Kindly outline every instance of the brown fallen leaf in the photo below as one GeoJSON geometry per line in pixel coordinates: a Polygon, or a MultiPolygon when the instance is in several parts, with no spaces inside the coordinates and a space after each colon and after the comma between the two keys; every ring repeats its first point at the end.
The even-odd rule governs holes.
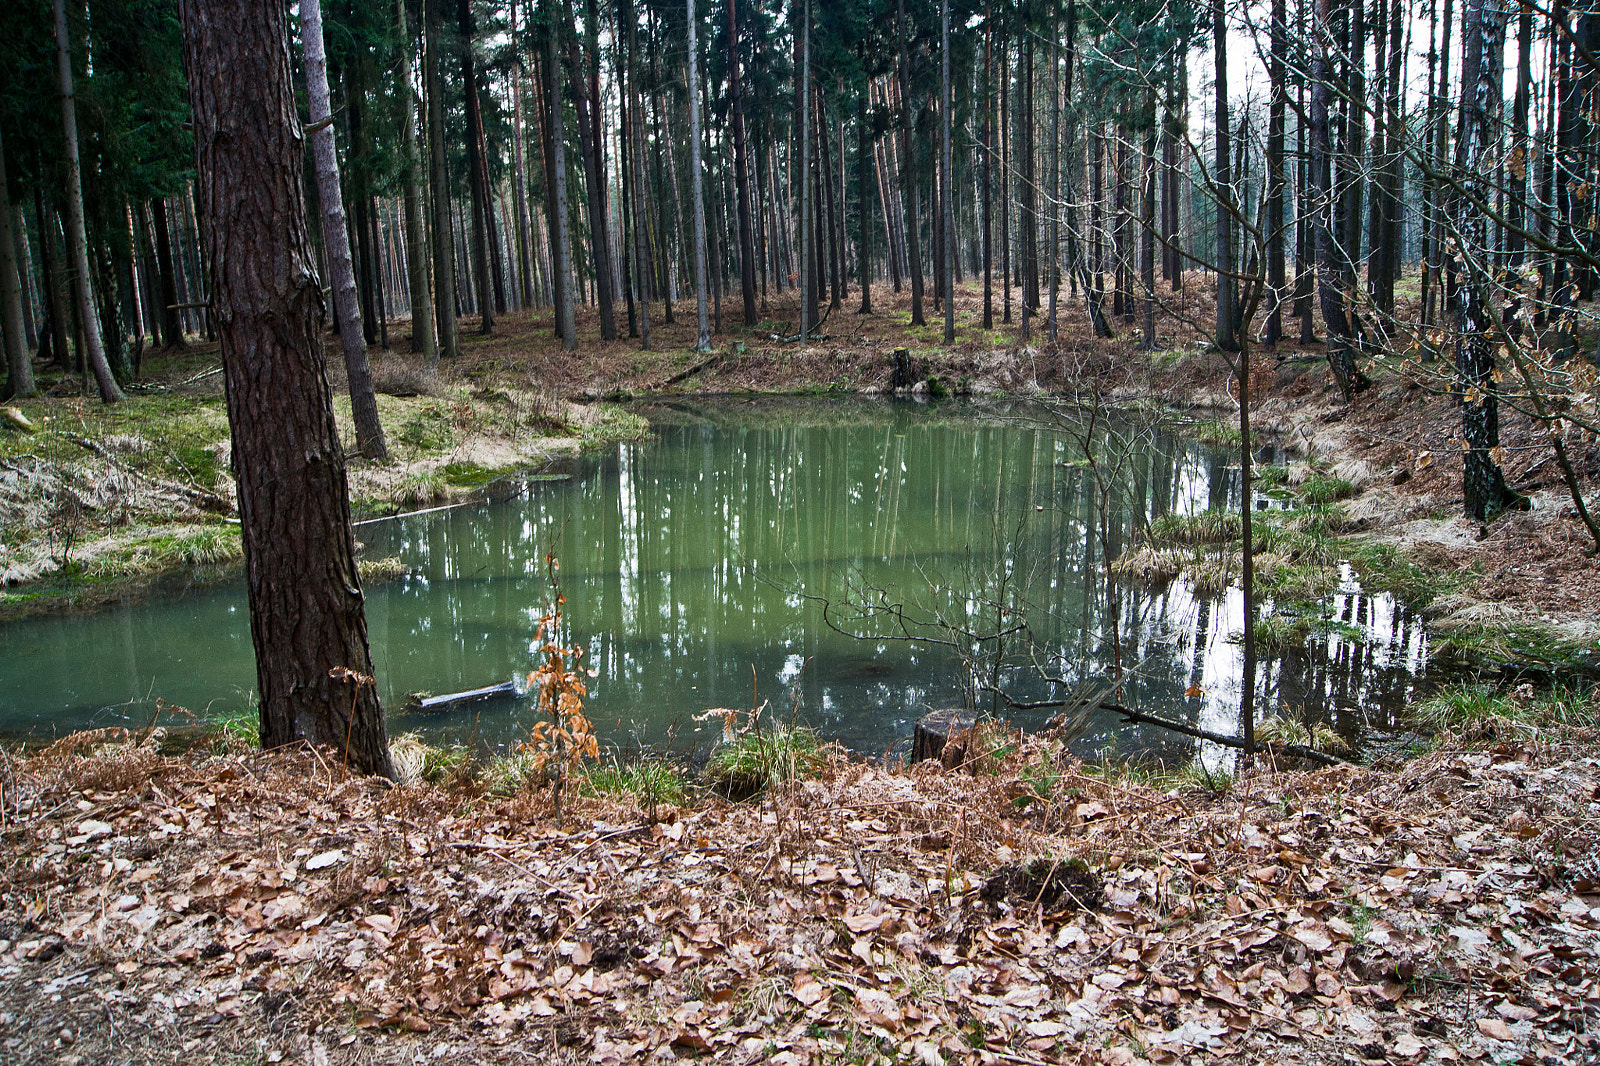
{"type": "Polygon", "coordinates": [[[1486,1018],[1477,1019],[1477,1027],[1480,1033],[1496,1040],[1513,1041],[1515,1036],[1506,1023],[1498,1018],[1486,1018]]]}

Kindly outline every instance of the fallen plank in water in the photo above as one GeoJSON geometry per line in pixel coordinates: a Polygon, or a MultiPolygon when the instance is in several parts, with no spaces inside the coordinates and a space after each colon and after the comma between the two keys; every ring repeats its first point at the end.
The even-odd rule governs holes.
{"type": "Polygon", "coordinates": [[[420,698],[412,703],[414,709],[422,711],[435,711],[448,709],[458,705],[499,697],[516,695],[514,683],[508,681],[502,683],[462,692],[420,698]]]}

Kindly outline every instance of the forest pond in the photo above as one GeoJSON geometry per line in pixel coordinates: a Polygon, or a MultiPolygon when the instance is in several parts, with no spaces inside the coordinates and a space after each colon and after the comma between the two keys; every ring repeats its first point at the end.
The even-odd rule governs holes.
{"type": "MultiPolygon", "coordinates": [[[[1106,580],[1104,568],[1155,517],[1238,505],[1238,464],[1225,453],[1102,411],[1096,420],[1030,403],[932,403],[825,397],[812,399],[700,400],[643,407],[655,426],[654,438],[570,462],[565,477],[504,484],[495,502],[364,524],[356,531],[367,558],[398,557],[402,576],[367,588],[367,613],[378,682],[395,732],[503,748],[525,735],[531,720],[526,701],[507,697],[440,714],[405,713],[407,693],[447,693],[503,682],[533,666],[534,627],[552,599],[544,556],[556,555],[569,630],[594,671],[587,710],[603,738],[627,748],[645,742],[685,750],[720,734],[721,722],[695,720],[703,710],[771,701],[767,715],[797,718],[858,752],[904,748],[916,719],[931,709],[959,705],[978,674],[1021,702],[1060,698],[1034,667],[1071,679],[1130,670],[1122,702],[1228,734],[1238,729],[1240,594],[1200,597],[1182,579],[1157,588],[1106,580]],[[903,628],[899,618],[939,624],[903,628]]],[[[235,580],[79,616],[37,618],[0,627],[0,735],[41,739],[78,727],[148,723],[158,697],[210,717],[249,710],[255,675],[242,582],[235,580]]],[[[1386,595],[1366,595],[1347,571],[1317,635],[1290,651],[1265,655],[1260,685],[1262,711],[1328,721],[1345,735],[1390,729],[1425,660],[1421,624],[1386,595]]],[[[1093,720],[1077,746],[1085,753],[1144,750],[1186,760],[1195,750],[1183,737],[1127,727],[1108,715],[1093,720]]],[[[1041,726],[1049,708],[1006,713],[1022,726],[1041,726]]]]}

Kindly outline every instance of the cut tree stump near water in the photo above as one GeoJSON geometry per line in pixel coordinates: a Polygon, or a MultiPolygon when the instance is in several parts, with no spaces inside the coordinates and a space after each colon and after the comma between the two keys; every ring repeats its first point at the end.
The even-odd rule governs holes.
{"type": "Polygon", "coordinates": [[[971,729],[976,720],[975,712],[962,708],[949,708],[932,711],[916,723],[910,760],[913,764],[926,760],[940,760],[946,744],[951,738],[971,729]]]}

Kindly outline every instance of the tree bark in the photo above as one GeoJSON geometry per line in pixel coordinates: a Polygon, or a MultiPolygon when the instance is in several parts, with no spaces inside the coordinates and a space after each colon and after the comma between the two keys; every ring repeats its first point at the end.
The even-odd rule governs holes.
{"type": "Polygon", "coordinates": [[[553,184],[548,192],[551,202],[553,296],[555,301],[557,331],[561,338],[564,350],[571,351],[576,349],[573,289],[574,275],[571,269],[571,244],[568,218],[567,169],[564,151],[565,137],[560,89],[558,43],[561,12],[551,9],[547,34],[547,60],[545,64],[545,87],[547,114],[547,149],[553,184]]]}
{"type": "Polygon", "coordinates": [[[422,180],[416,133],[416,106],[411,58],[411,40],[406,21],[406,0],[395,0],[397,33],[399,38],[399,57],[395,77],[395,94],[401,138],[401,170],[408,286],[412,321],[412,351],[422,353],[429,373],[437,368],[438,354],[429,289],[428,242],[421,212],[422,180]]]}
{"type": "Polygon", "coordinates": [[[1262,341],[1267,347],[1275,347],[1282,335],[1282,307],[1286,282],[1285,255],[1285,181],[1284,168],[1287,98],[1286,70],[1287,40],[1287,0],[1273,0],[1271,11],[1269,76],[1271,85],[1271,95],[1266,156],[1268,191],[1266,218],[1268,306],[1262,341]]]}
{"type": "Polygon", "coordinates": [[[216,273],[214,299],[221,341],[260,698],[260,738],[265,748],[303,740],[334,748],[359,772],[395,776],[372,669],[349,515],[344,464],[333,415],[320,334],[323,307],[308,234],[302,182],[303,139],[294,106],[285,6],[244,0],[182,0],[181,9],[203,216],[218,221],[207,234],[216,273]]]}
{"type": "Polygon", "coordinates": [[[598,306],[602,341],[611,341],[617,338],[613,263],[604,161],[604,134],[600,127],[598,87],[598,5],[591,0],[586,17],[586,44],[581,51],[576,35],[568,36],[568,58],[587,193],[592,265],[595,277],[595,299],[598,306]]]}
{"type": "Polygon", "coordinates": [[[310,117],[315,130],[311,135],[314,161],[334,305],[348,381],[358,449],[368,459],[383,460],[388,457],[378,413],[363,334],[341,190],[330,99],[320,0],[300,0],[300,19],[310,117]]]}
{"type": "Polygon", "coordinates": [[[924,287],[913,161],[913,126],[910,83],[907,17],[904,0],[896,0],[896,28],[898,47],[898,68],[902,131],[901,190],[904,202],[908,268],[911,282],[911,325],[924,325],[923,300],[924,287]]]}
{"type": "Polygon", "coordinates": [[[493,332],[495,311],[503,307],[503,295],[496,297],[498,277],[492,277],[490,204],[486,138],[482,118],[474,43],[476,27],[470,0],[457,0],[457,17],[461,38],[461,73],[467,121],[467,145],[472,223],[472,251],[481,334],[487,335],[493,332]]]}
{"type": "Polygon", "coordinates": [[[737,15],[737,0],[726,0],[728,25],[729,105],[733,130],[734,160],[738,221],[741,293],[745,326],[754,326],[760,320],[756,300],[756,265],[752,215],[749,155],[741,86],[737,15]]]}
{"type": "Polygon", "coordinates": [[[125,396],[113,375],[106,356],[98,313],[92,293],[88,259],[70,43],[63,0],[54,0],[54,12],[66,175],[67,225],[66,244],[73,277],[72,286],[81,324],[87,362],[97,382],[100,398],[107,404],[122,400],[125,396]]]}
{"type": "Polygon", "coordinates": [[[943,220],[944,271],[941,281],[944,298],[944,343],[951,344],[955,338],[953,298],[955,247],[952,201],[953,197],[952,135],[951,131],[953,98],[951,85],[949,0],[942,0],[941,51],[942,65],[941,114],[942,146],[941,151],[941,216],[943,220]]]}
{"type": "Polygon", "coordinates": [[[12,399],[29,398],[36,392],[29,349],[25,338],[22,283],[18,268],[17,245],[12,228],[14,214],[9,199],[4,148],[0,143],[0,322],[3,332],[7,369],[6,395],[12,399]]]}
{"type": "Polygon", "coordinates": [[[1316,0],[1315,43],[1312,56],[1309,128],[1313,211],[1312,231],[1317,263],[1317,284],[1319,302],[1327,332],[1327,357],[1333,376],[1347,402],[1369,383],[1356,366],[1353,347],[1353,323],[1347,312],[1346,273],[1337,223],[1340,215],[1332,179],[1333,152],[1330,133],[1330,103],[1335,91],[1330,53],[1334,40],[1331,0],[1316,0]]]}
{"type": "Polygon", "coordinates": [[[1225,352],[1234,352],[1240,349],[1235,327],[1237,315],[1237,283],[1233,263],[1233,201],[1228,90],[1226,9],[1223,0],[1213,0],[1212,7],[1215,65],[1215,144],[1214,183],[1217,191],[1214,253],[1217,282],[1216,313],[1216,345],[1225,352]]]}
{"type": "Polygon", "coordinates": [[[424,59],[425,92],[427,97],[431,208],[433,225],[432,244],[435,319],[437,328],[437,349],[440,357],[449,359],[459,355],[457,311],[458,292],[454,263],[454,238],[445,146],[441,71],[442,21],[440,6],[445,0],[424,0],[426,16],[424,59]]]}
{"type": "Polygon", "coordinates": [[[711,348],[707,290],[706,222],[702,173],[701,128],[698,88],[699,80],[697,42],[697,20],[695,0],[686,0],[688,35],[688,77],[687,81],[690,135],[690,193],[692,201],[692,231],[697,317],[697,336],[696,351],[707,352],[711,348]]]}
{"type": "Polygon", "coordinates": [[[1488,247],[1488,225],[1485,210],[1490,187],[1486,169],[1494,155],[1499,132],[1492,113],[1498,101],[1502,71],[1495,62],[1504,30],[1503,14],[1491,0],[1467,0],[1462,19],[1463,56],[1460,119],[1455,155],[1455,186],[1450,215],[1464,273],[1454,288],[1457,316],[1456,369],[1460,379],[1465,449],[1463,477],[1464,514],[1478,521],[1486,521],[1519,499],[1508,487],[1494,453],[1500,444],[1494,341],[1491,334],[1496,325],[1488,297],[1492,263],[1488,247]]]}

